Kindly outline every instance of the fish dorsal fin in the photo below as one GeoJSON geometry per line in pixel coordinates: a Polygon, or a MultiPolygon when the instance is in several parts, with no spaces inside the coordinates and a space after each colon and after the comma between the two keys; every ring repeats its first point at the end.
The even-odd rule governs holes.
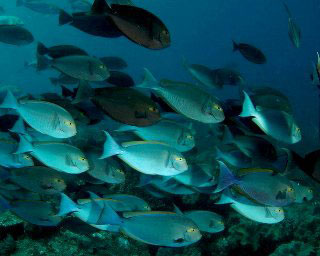
{"type": "Polygon", "coordinates": [[[254,173],[269,173],[273,175],[274,173],[275,175],[275,171],[271,169],[255,168],[244,168],[237,171],[237,173],[238,176],[243,176],[254,173]]]}
{"type": "Polygon", "coordinates": [[[138,145],[149,145],[154,144],[168,146],[168,144],[156,141],[133,141],[129,142],[125,142],[121,144],[123,148],[124,147],[128,147],[138,145]]]}
{"type": "Polygon", "coordinates": [[[106,0],[95,0],[91,8],[91,14],[103,14],[111,10],[110,6],[107,4],[106,0]]]}
{"type": "Polygon", "coordinates": [[[180,215],[183,215],[183,212],[179,209],[177,205],[173,204],[174,208],[174,212],[180,215]]]}
{"type": "Polygon", "coordinates": [[[159,215],[176,215],[176,213],[174,212],[157,211],[156,211],[139,211],[135,212],[124,212],[123,215],[124,218],[130,218],[138,216],[142,216],[159,215]]]}

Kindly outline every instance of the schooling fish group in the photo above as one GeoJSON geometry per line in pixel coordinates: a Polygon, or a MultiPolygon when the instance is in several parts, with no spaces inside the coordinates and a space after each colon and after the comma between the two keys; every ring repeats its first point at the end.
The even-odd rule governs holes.
{"type": "MultiPolygon", "coordinates": [[[[39,42],[35,62],[26,63],[26,67],[35,67],[38,71],[55,68],[60,74],[58,78],[49,78],[53,85],[61,85],[62,94],[48,93],[40,95],[22,95],[10,87],[0,105],[1,114],[0,153],[0,207],[2,211],[8,210],[32,224],[46,226],[57,226],[62,220],[73,216],[97,229],[112,232],[121,232],[136,240],[152,245],[178,247],[190,245],[200,240],[203,232],[216,233],[225,229],[223,217],[204,208],[182,212],[177,206],[172,205],[173,211],[152,210],[146,201],[132,194],[104,194],[102,188],[108,184],[120,184],[126,182],[127,172],[133,172],[140,177],[139,189],[160,200],[171,195],[179,196],[200,193],[207,196],[214,194],[220,195],[215,205],[227,204],[241,215],[256,222],[274,224],[284,220],[286,207],[312,199],[313,193],[312,188],[291,178],[291,170],[298,168],[320,183],[319,151],[313,152],[302,158],[290,148],[301,141],[302,135],[288,98],[278,89],[270,87],[248,88],[240,72],[227,68],[211,68],[198,64],[182,63],[186,70],[197,83],[193,84],[165,79],[158,80],[148,68],[144,69],[144,80],[137,84],[124,70],[127,66],[127,62],[118,56],[93,57],[81,48],[71,45],[59,45],[48,47],[39,42]],[[220,89],[228,85],[241,87],[239,98],[223,101],[211,93],[213,89],[220,89]],[[95,192],[85,190],[79,182],[91,184],[95,192]],[[78,198],[76,191],[86,192],[87,198],[78,198]],[[58,199],[60,203],[59,209],[55,209],[52,202],[58,199]]],[[[169,47],[171,42],[169,30],[159,18],[147,10],[137,7],[130,1],[97,0],[93,1],[70,0],[71,7],[78,12],[70,14],[43,0],[17,0],[17,5],[44,14],[59,15],[59,25],[69,25],[90,35],[111,38],[124,36],[134,43],[153,50],[169,47]]],[[[32,43],[34,39],[20,18],[11,16],[0,16],[0,42],[19,46],[32,43]]],[[[238,52],[252,64],[264,64],[268,59],[261,50],[250,44],[233,42],[233,50],[238,52]]],[[[300,30],[285,4],[289,20],[289,37],[295,47],[300,47],[300,30]]],[[[319,79],[320,63],[315,68],[313,79],[319,79]]]]}

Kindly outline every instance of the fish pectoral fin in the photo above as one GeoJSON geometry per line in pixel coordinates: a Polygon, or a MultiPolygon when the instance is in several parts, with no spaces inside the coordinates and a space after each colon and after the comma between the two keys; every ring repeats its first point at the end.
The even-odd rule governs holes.
{"type": "Polygon", "coordinates": [[[284,191],[279,191],[276,196],[277,201],[278,200],[282,200],[286,199],[286,192],[284,191]]]}
{"type": "Polygon", "coordinates": [[[65,161],[66,165],[70,166],[77,167],[77,166],[70,155],[68,153],[65,158],[65,161]]]}
{"type": "Polygon", "coordinates": [[[52,123],[52,128],[55,130],[59,129],[61,124],[59,116],[55,111],[54,116],[52,123]]]}
{"type": "Polygon", "coordinates": [[[147,116],[146,112],[142,112],[136,111],[134,113],[136,118],[147,118],[147,116]]]}
{"type": "Polygon", "coordinates": [[[265,217],[268,218],[272,218],[273,217],[271,213],[269,208],[267,207],[265,207],[265,213],[266,211],[265,217]]]}
{"type": "Polygon", "coordinates": [[[174,243],[179,243],[177,244],[182,243],[186,240],[183,238],[176,238],[178,239],[174,239],[174,243]]]}

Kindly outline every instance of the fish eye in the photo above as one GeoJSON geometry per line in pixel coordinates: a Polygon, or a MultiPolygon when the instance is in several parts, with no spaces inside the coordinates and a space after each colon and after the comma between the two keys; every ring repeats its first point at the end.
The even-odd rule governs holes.
{"type": "Polygon", "coordinates": [[[291,187],[288,187],[287,190],[287,192],[293,192],[295,190],[291,187]]]}
{"type": "Polygon", "coordinates": [[[279,208],[280,209],[276,209],[277,214],[278,213],[282,213],[283,211],[283,210],[279,208]]]}
{"type": "Polygon", "coordinates": [[[105,67],[106,66],[102,64],[100,65],[99,66],[100,69],[104,69],[105,67]]]}
{"type": "Polygon", "coordinates": [[[189,139],[193,139],[193,136],[191,135],[187,135],[186,138],[189,139]]]}
{"type": "Polygon", "coordinates": [[[190,228],[186,230],[188,231],[186,232],[191,233],[196,232],[196,229],[194,228],[190,228]]]}
{"type": "Polygon", "coordinates": [[[313,190],[312,189],[308,189],[309,194],[310,193],[313,193],[313,190]]]}
{"type": "Polygon", "coordinates": [[[224,225],[223,221],[218,221],[217,223],[220,225],[224,225]]]}
{"type": "Polygon", "coordinates": [[[65,125],[70,126],[70,127],[74,126],[73,122],[69,121],[64,121],[65,125]]]}
{"type": "Polygon", "coordinates": [[[295,128],[296,132],[300,132],[302,130],[298,127],[295,128]]]}
{"type": "Polygon", "coordinates": [[[27,160],[28,160],[32,158],[28,155],[24,155],[23,158],[27,160]]]}
{"type": "Polygon", "coordinates": [[[54,181],[58,183],[62,183],[64,181],[62,179],[56,178],[54,181]]]}
{"type": "Polygon", "coordinates": [[[181,157],[176,157],[175,160],[178,161],[182,161],[185,160],[181,157]]]}
{"type": "Polygon", "coordinates": [[[154,112],[158,112],[158,111],[154,106],[153,108],[152,106],[148,108],[149,111],[154,112]]]}
{"type": "Polygon", "coordinates": [[[84,157],[79,157],[79,160],[82,161],[86,161],[86,158],[84,157]]]}
{"type": "Polygon", "coordinates": [[[217,104],[213,104],[212,107],[217,110],[222,111],[222,108],[217,104]]]}
{"type": "Polygon", "coordinates": [[[123,170],[120,169],[116,169],[117,172],[123,174],[124,174],[123,170]]]}

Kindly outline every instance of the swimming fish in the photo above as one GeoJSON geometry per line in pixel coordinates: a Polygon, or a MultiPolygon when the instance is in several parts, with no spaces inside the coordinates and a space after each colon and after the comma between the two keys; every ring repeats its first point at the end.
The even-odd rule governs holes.
{"type": "Polygon", "coordinates": [[[9,179],[14,183],[30,191],[42,194],[46,194],[50,195],[59,193],[66,189],[66,182],[63,176],[58,172],[49,168],[41,166],[35,166],[31,167],[27,167],[15,169],[11,169],[9,172],[9,179]]]}
{"type": "MultiPolygon", "coordinates": [[[[111,199],[122,202],[125,205],[131,209],[128,211],[151,211],[151,209],[148,203],[144,200],[138,197],[133,195],[123,194],[106,194],[108,195],[104,195],[103,198],[111,199]]],[[[120,211],[119,208],[118,209],[116,205],[115,207],[111,207],[116,211],[120,211]]]]}
{"type": "Polygon", "coordinates": [[[89,164],[87,159],[80,149],[68,144],[56,142],[33,142],[28,141],[24,135],[19,135],[20,139],[19,146],[16,153],[30,152],[31,155],[49,167],[55,170],[72,174],[78,174],[87,171],[89,168],[89,164]]]}
{"type": "Polygon", "coordinates": [[[19,25],[0,25],[0,42],[12,45],[20,46],[27,45],[31,44],[34,40],[34,38],[31,32],[25,28],[19,25]]]}
{"type": "Polygon", "coordinates": [[[202,236],[198,227],[191,219],[183,215],[170,212],[143,211],[139,212],[130,212],[125,214],[124,218],[120,218],[117,213],[112,210],[111,207],[108,207],[110,212],[113,213],[112,222],[120,226],[120,231],[132,238],[139,241],[149,244],[160,246],[180,247],[192,244],[200,240],[202,236]]]}
{"type": "Polygon", "coordinates": [[[257,48],[256,47],[249,44],[243,43],[236,43],[234,40],[233,42],[233,51],[240,51],[240,52],[244,58],[253,63],[258,64],[262,64],[266,63],[267,60],[265,56],[262,51],[257,48]]]}
{"type": "Polygon", "coordinates": [[[275,174],[272,170],[266,169],[255,168],[243,169],[238,171],[238,176],[235,176],[224,163],[220,161],[220,167],[219,180],[217,188],[214,192],[219,192],[229,187],[235,187],[240,189],[243,193],[256,202],[264,205],[271,206],[279,206],[279,207],[288,205],[294,202],[295,198],[295,191],[292,185],[288,179],[282,176],[275,174]],[[239,172],[243,173],[239,176],[239,172]]]}
{"type": "Polygon", "coordinates": [[[76,133],[76,128],[75,123],[72,117],[66,110],[59,106],[48,102],[32,100],[18,101],[9,90],[4,100],[0,106],[0,108],[6,108],[15,109],[25,122],[29,124],[33,128],[41,133],[49,135],[55,138],[68,138],[74,136],[76,133]]]}
{"type": "Polygon", "coordinates": [[[37,50],[37,54],[42,55],[47,55],[53,59],[68,56],[78,55],[79,56],[83,55],[84,56],[88,56],[87,52],[76,46],[70,45],[60,45],[49,47],[49,48],[44,45],[43,43],[39,42],[38,41],[37,50]]]}
{"type": "Polygon", "coordinates": [[[106,140],[104,144],[104,149],[102,154],[101,159],[116,155],[134,169],[140,172],[151,175],[157,175],[170,176],[178,174],[183,172],[187,170],[188,166],[186,160],[180,152],[166,144],[158,142],[150,141],[138,141],[126,142],[119,145],[111,136],[108,132],[104,131],[106,136],[106,140]]]}
{"type": "Polygon", "coordinates": [[[88,170],[88,174],[93,177],[104,182],[114,184],[119,184],[124,182],[125,180],[125,173],[119,163],[117,163],[114,159],[110,158],[106,159],[99,159],[100,155],[100,154],[94,151],[90,151],[86,153],[87,158],[88,158],[90,169],[88,170]]]}
{"type": "Polygon", "coordinates": [[[44,14],[49,15],[54,15],[59,13],[59,7],[51,3],[44,1],[26,0],[16,0],[16,6],[19,7],[19,6],[23,6],[33,11],[44,14]]]}
{"type": "Polygon", "coordinates": [[[103,81],[107,79],[110,75],[109,71],[105,65],[97,58],[89,56],[83,55],[75,55],[60,57],[61,58],[50,59],[43,55],[37,54],[37,61],[38,59],[37,69],[38,71],[46,69],[51,67],[67,75],[80,80],[91,81],[103,81]]]}
{"type": "Polygon", "coordinates": [[[259,126],[262,131],[271,137],[279,141],[289,144],[293,144],[299,142],[301,139],[301,131],[294,119],[293,116],[285,112],[271,109],[264,109],[260,110],[254,106],[248,94],[244,91],[244,99],[242,112],[239,117],[253,117],[252,121],[259,126]]]}
{"type": "Polygon", "coordinates": [[[154,125],[146,127],[138,127],[125,125],[119,126],[121,127],[115,131],[132,131],[141,138],[145,140],[159,141],[167,144],[177,149],[178,151],[183,152],[191,150],[195,145],[195,140],[191,130],[184,126],[176,122],[169,120],[162,119],[154,125]]]}
{"type": "Polygon", "coordinates": [[[252,203],[250,200],[238,194],[234,193],[232,194],[228,188],[222,194],[220,200],[215,204],[230,204],[231,208],[232,208],[240,214],[247,218],[257,222],[268,224],[273,224],[278,223],[284,220],[285,216],[284,211],[282,207],[278,207],[266,206],[261,205],[252,203]]]}
{"type": "Polygon", "coordinates": [[[138,88],[145,88],[153,90],[157,93],[175,110],[179,113],[191,119],[196,120],[200,122],[207,123],[218,123],[223,121],[225,117],[223,110],[220,105],[219,101],[214,97],[194,85],[185,83],[166,80],[162,80],[159,82],[156,80],[148,69],[145,69],[145,76],[144,81],[140,84],[135,86],[138,88]]]}
{"type": "Polygon", "coordinates": [[[301,36],[301,31],[298,25],[297,25],[292,17],[291,13],[286,3],[283,2],[283,4],[288,15],[288,31],[289,37],[293,45],[297,48],[301,47],[300,46],[301,36]]]}
{"type": "Polygon", "coordinates": [[[223,231],[225,227],[224,224],[223,220],[221,216],[211,211],[199,210],[194,210],[182,212],[181,211],[176,205],[175,207],[175,211],[177,214],[181,214],[191,219],[198,227],[201,232],[213,233],[217,233],[223,231]]]}

